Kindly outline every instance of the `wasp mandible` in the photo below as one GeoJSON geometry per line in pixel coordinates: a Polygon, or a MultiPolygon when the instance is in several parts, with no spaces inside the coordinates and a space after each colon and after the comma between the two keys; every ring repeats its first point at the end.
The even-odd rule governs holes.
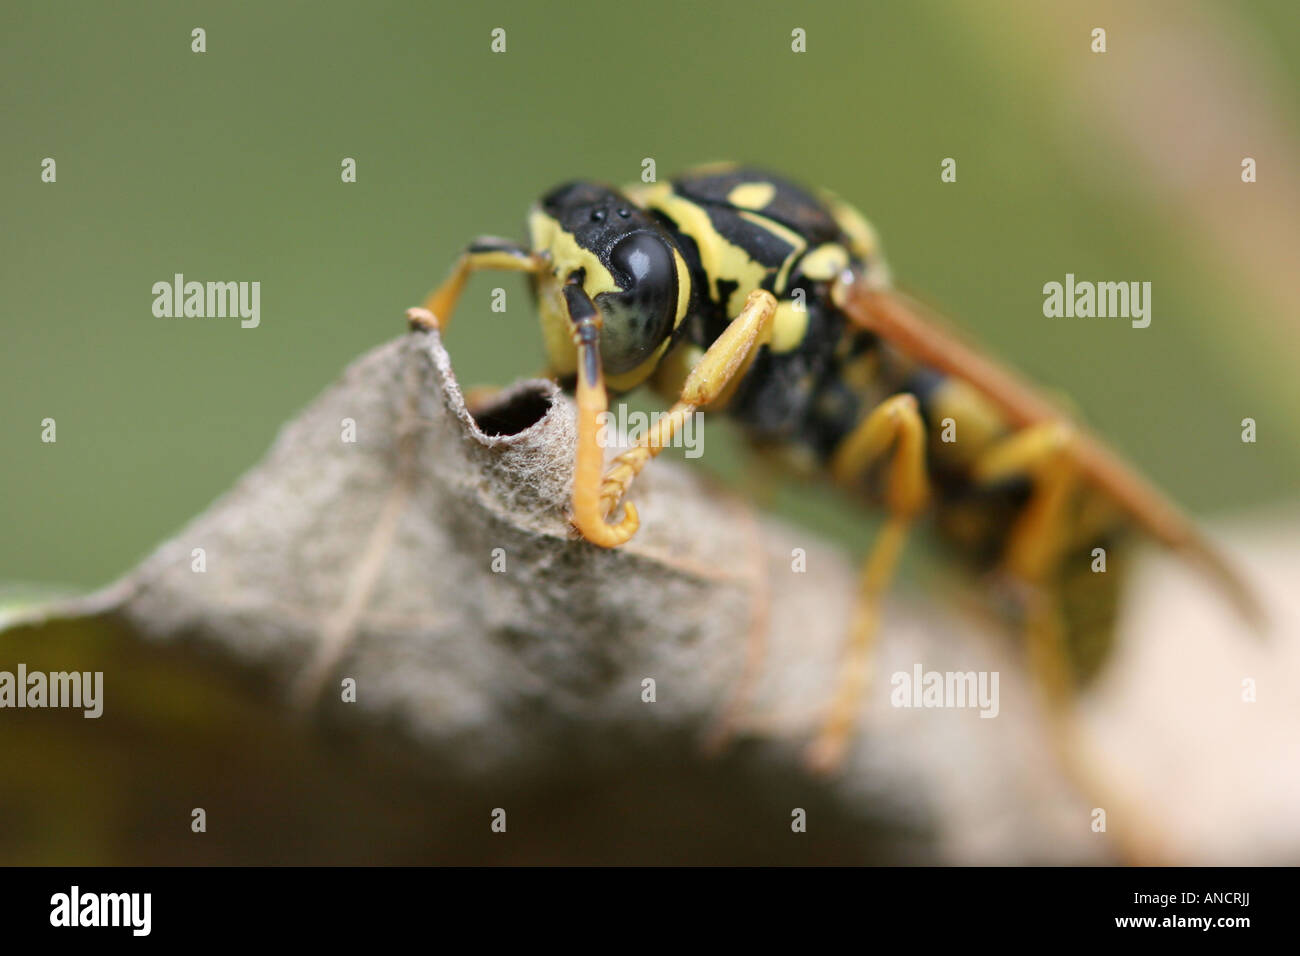
{"type": "Polygon", "coordinates": [[[407,315],[413,326],[445,329],[470,273],[486,268],[524,272],[532,278],[551,373],[577,397],[578,431],[571,521],[585,539],[603,547],[617,547],[636,534],[637,508],[622,500],[634,478],[698,409],[725,410],[754,444],[799,470],[824,473],[849,494],[883,508],[886,519],[867,555],[839,683],[810,757],[818,767],[834,767],[851,735],[881,601],[912,525],[927,514],[955,557],[1013,583],[1029,663],[1054,713],[1063,713],[1075,688],[1096,673],[1111,644],[1120,575],[1087,573],[1095,548],[1121,548],[1127,530],[1137,527],[1202,566],[1252,621],[1261,617],[1250,591],[1186,518],[1131,467],[1032,387],[958,338],[908,298],[893,290],[875,232],[850,205],[754,168],[727,164],[698,168],[665,183],[619,190],[589,182],[572,182],[548,192],[529,212],[529,245],[487,236],[470,243],[444,284],[407,315]],[[610,396],[645,383],[673,404],[666,416],[606,468],[598,430],[610,396]],[[941,439],[946,423],[955,425],[958,441],[941,439]]]}

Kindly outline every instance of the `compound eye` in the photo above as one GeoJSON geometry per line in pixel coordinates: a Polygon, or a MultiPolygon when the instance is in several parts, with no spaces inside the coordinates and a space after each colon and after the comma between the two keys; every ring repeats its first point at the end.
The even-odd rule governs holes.
{"type": "Polygon", "coordinates": [[[620,284],[629,292],[636,290],[642,295],[652,287],[662,287],[669,284],[675,285],[675,269],[672,255],[662,239],[650,232],[637,232],[625,237],[618,242],[610,253],[610,264],[621,274],[615,277],[624,280],[620,284]]]}
{"type": "Polygon", "coordinates": [[[676,267],[671,249],[663,238],[650,231],[638,231],[621,238],[609,253],[609,265],[622,291],[599,296],[605,317],[602,346],[607,371],[615,372],[620,365],[629,370],[651,354],[671,331],[676,312],[678,295],[676,267]]]}

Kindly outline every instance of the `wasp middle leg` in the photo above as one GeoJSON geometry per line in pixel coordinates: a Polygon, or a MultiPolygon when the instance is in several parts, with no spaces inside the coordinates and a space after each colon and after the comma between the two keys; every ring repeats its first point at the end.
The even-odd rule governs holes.
{"type": "Polygon", "coordinates": [[[831,463],[832,476],[843,484],[861,480],[871,467],[892,451],[888,466],[885,505],[888,517],[862,568],[850,633],[840,668],[839,685],[822,729],[808,751],[808,762],[816,771],[829,772],[839,767],[852,734],[862,696],[869,681],[871,649],[878,623],[880,601],[894,574],[910,526],[930,498],[925,462],[926,430],[914,396],[902,393],[884,401],[867,416],[844,441],[831,463]]]}

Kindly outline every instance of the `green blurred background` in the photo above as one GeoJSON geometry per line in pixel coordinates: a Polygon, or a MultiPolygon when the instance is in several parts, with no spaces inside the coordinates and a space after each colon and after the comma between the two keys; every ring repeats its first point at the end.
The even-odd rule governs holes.
{"type": "MultiPolygon", "coordinates": [[[[278,428],[359,354],[403,331],[402,313],[438,281],[464,241],[481,232],[520,236],[526,206],[549,185],[576,176],[630,182],[653,156],[661,178],[696,162],[736,157],[839,192],[877,224],[897,278],[941,305],[999,354],[1074,400],[1089,420],[1195,512],[1234,512],[1295,498],[1300,404],[1298,79],[1300,39],[1294,0],[1229,4],[733,2],[700,4],[154,3],[6,3],[0,11],[0,99],[3,103],[0,385],[0,580],[96,586],[120,574],[212,500],[260,457],[278,428]],[[1152,281],[1153,324],[1142,331],[1121,320],[1043,318],[1041,286],[1070,272],[1082,279],[1152,281]],[[151,286],[179,271],[191,280],[261,281],[261,327],[245,331],[235,319],[155,319],[151,286]],[[1258,159],[1259,183],[1240,183],[1241,157],[1258,159]],[[1258,419],[1259,444],[1241,444],[1239,421],[1258,419]],[[1107,28],[1109,53],[1089,52],[1092,27],[1107,28]],[[939,182],[942,158],[957,158],[958,183],[939,182]],[[492,28],[507,29],[507,53],[489,52],[492,28]],[[358,183],[340,182],[342,158],[357,159],[358,183]],[[58,443],[40,442],[42,418],[57,419],[58,443]],[[56,158],[58,183],[40,182],[42,158],[56,158]],[[207,30],[207,53],[190,52],[192,28],[207,30]],[[790,52],[793,28],[807,30],[807,53],[790,52]]],[[[492,276],[473,283],[449,339],[462,381],[504,383],[540,367],[541,346],[520,280],[492,276]],[[492,314],[487,297],[497,283],[511,290],[509,312],[492,314]]],[[[834,511],[788,488],[781,501],[826,530],[842,525],[834,511]]],[[[712,430],[704,467],[735,473],[740,459],[712,430]]]]}

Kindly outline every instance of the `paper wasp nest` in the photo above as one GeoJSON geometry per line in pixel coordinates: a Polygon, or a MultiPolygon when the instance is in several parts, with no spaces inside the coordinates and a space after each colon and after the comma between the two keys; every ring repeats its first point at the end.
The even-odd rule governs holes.
{"type": "MultiPolygon", "coordinates": [[[[574,444],[573,407],[549,382],[517,383],[471,417],[437,334],[413,334],[366,354],[281,433],[267,457],[212,506],[117,584],[93,596],[18,615],[0,641],[31,669],[104,671],[104,716],[91,721],[61,710],[4,715],[0,736],[14,786],[0,787],[0,860],[67,863],[464,862],[776,863],[1100,861],[1111,856],[1105,838],[1089,831],[1089,805],[1061,781],[1009,643],[981,634],[938,601],[899,598],[887,604],[861,731],[840,774],[822,779],[804,771],[803,752],[831,695],[857,574],[850,559],[804,532],[761,516],[676,463],[656,461],[633,488],[644,526],[626,547],[608,552],[574,539],[565,519],[574,444]],[[891,707],[890,674],[925,669],[1000,672],[1000,714],[891,707]],[[727,746],[712,754],[703,748],[734,698],[754,635],[766,635],[759,674],[727,746]],[[71,788],[51,766],[95,768],[91,783],[71,788]],[[205,809],[207,832],[191,831],[192,809],[205,809]],[[794,549],[806,552],[806,572],[791,570],[794,549]],[[505,810],[506,833],[490,829],[496,810],[505,810]],[[807,832],[791,830],[802,809],[807,832]]],[[[1244,838],[1189,850],[1189,859],[1257,862],[1267,851],[1241,856],[1244,838]]],[[[1138,743],[1125,759],[1145,761],[1138,743]]]]}

